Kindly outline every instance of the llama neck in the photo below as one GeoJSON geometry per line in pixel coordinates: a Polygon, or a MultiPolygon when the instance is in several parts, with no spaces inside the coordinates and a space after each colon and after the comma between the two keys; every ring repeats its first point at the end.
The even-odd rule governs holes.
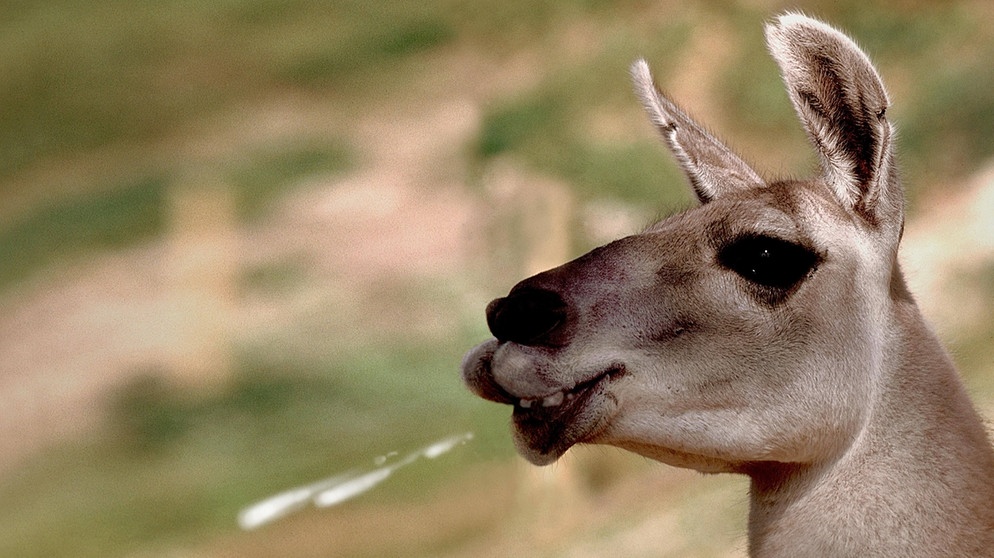
{"type": "Polygon", "coordinates": [[[994,556],[994,454],[982,422],[968,398],[950,360],[910,303],[897,310],[902,317],[890,364],[881,371],[881,387],[865,429],[842,455],[824,463],[763,465],[751,472],[750,552],[753,557],[802,556],[994,556]]]}

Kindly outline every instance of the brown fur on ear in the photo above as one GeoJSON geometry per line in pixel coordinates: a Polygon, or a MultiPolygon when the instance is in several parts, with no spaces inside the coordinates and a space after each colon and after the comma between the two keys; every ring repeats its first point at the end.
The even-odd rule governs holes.
{"type": "Polygon", "coordinates": [[[849,37],[828,25],[797,14],[787,13],[765,28],[769,50],[779,65],[791,100],[804,127],[821,160],[821,175],[843,206],[860,216],[870,225],[899,229],[903,213],[903,193],[893,168],[893,128],[885,116],[890,101],[881,79],[869,59],[849,37]]]}

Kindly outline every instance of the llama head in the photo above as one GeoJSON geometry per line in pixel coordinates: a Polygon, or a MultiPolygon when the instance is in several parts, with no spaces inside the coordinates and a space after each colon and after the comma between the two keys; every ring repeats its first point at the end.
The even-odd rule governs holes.
{"type": "Polygon", "coordinates": [[[461,370],[467,386],[481,397],[513,406],[514,442],[521,453],[535,464],[551,463],[575,443],[609,443],[671,464],[706,471],[740,471],[762,461],[811,462],[841,451],[866,422],[866,402],[876,388],[874,371],[883,359],[884,316],[892,300],[908,296],[895,260],[903,222],[903,194],[893,165],[892,128],[885,115],[889,101],[881,81],[865,54],[846,36],[823,23],[790,13],[766,27],[767,41],[804,128],[821,161],[821,172],[813,179],[769,181],[659,92],[645,62],[637,61],[632,71],[636,89],[652,120],[688,178],[701,205],[658,222],[646,231],[612,242],[559,267],[525,279],[486,309],[493,338],[469,351],[461,370]]]}

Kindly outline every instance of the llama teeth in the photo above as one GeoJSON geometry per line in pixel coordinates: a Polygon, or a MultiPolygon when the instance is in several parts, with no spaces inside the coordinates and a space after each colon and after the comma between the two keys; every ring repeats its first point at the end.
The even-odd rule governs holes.
{"type": "MultiPolygon", "coordinates": [[[[537,403],[541,402],[541,407],[553,407],[561,405],[568,396],[563,392],[557,392],[557,393],[547,396],[541,399],[520,399],[518,402],[518,406],[523,409],[530,409],[537,403]]],[[[571,395],[569,398],[572,399],[571,395]]]]}
{"type": "Polygon", "coordinates": [[[565,396],[564,392],[558,392],[554,394],[546,397],[542,401],[542,407],[549,407],[558,406],[563,403],[565,396]]]}

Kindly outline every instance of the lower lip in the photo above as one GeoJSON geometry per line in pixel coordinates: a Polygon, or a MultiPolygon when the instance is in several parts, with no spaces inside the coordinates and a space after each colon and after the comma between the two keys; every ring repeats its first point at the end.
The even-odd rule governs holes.
{"type": "Polygon", "coordinates": [[[519,405],[515,405],[513,416],[515,427],[526,436],[531,445],[543,453],[550,453],[558,448],[563,451],[572,445],[580,442],[590,433],[585,431],[579,432],[574,431],[569,434],[577,439],[563,439],[570,430],[570,426],[576,424],[588,408],[591,400],[596,394],[603,391],[607,383],[611,381],[614,373],[608,372],[569,393],[573,397],[567,397],[560,406],[544,407],[537,405],[530,408],[524,408],[519,405]]]}

